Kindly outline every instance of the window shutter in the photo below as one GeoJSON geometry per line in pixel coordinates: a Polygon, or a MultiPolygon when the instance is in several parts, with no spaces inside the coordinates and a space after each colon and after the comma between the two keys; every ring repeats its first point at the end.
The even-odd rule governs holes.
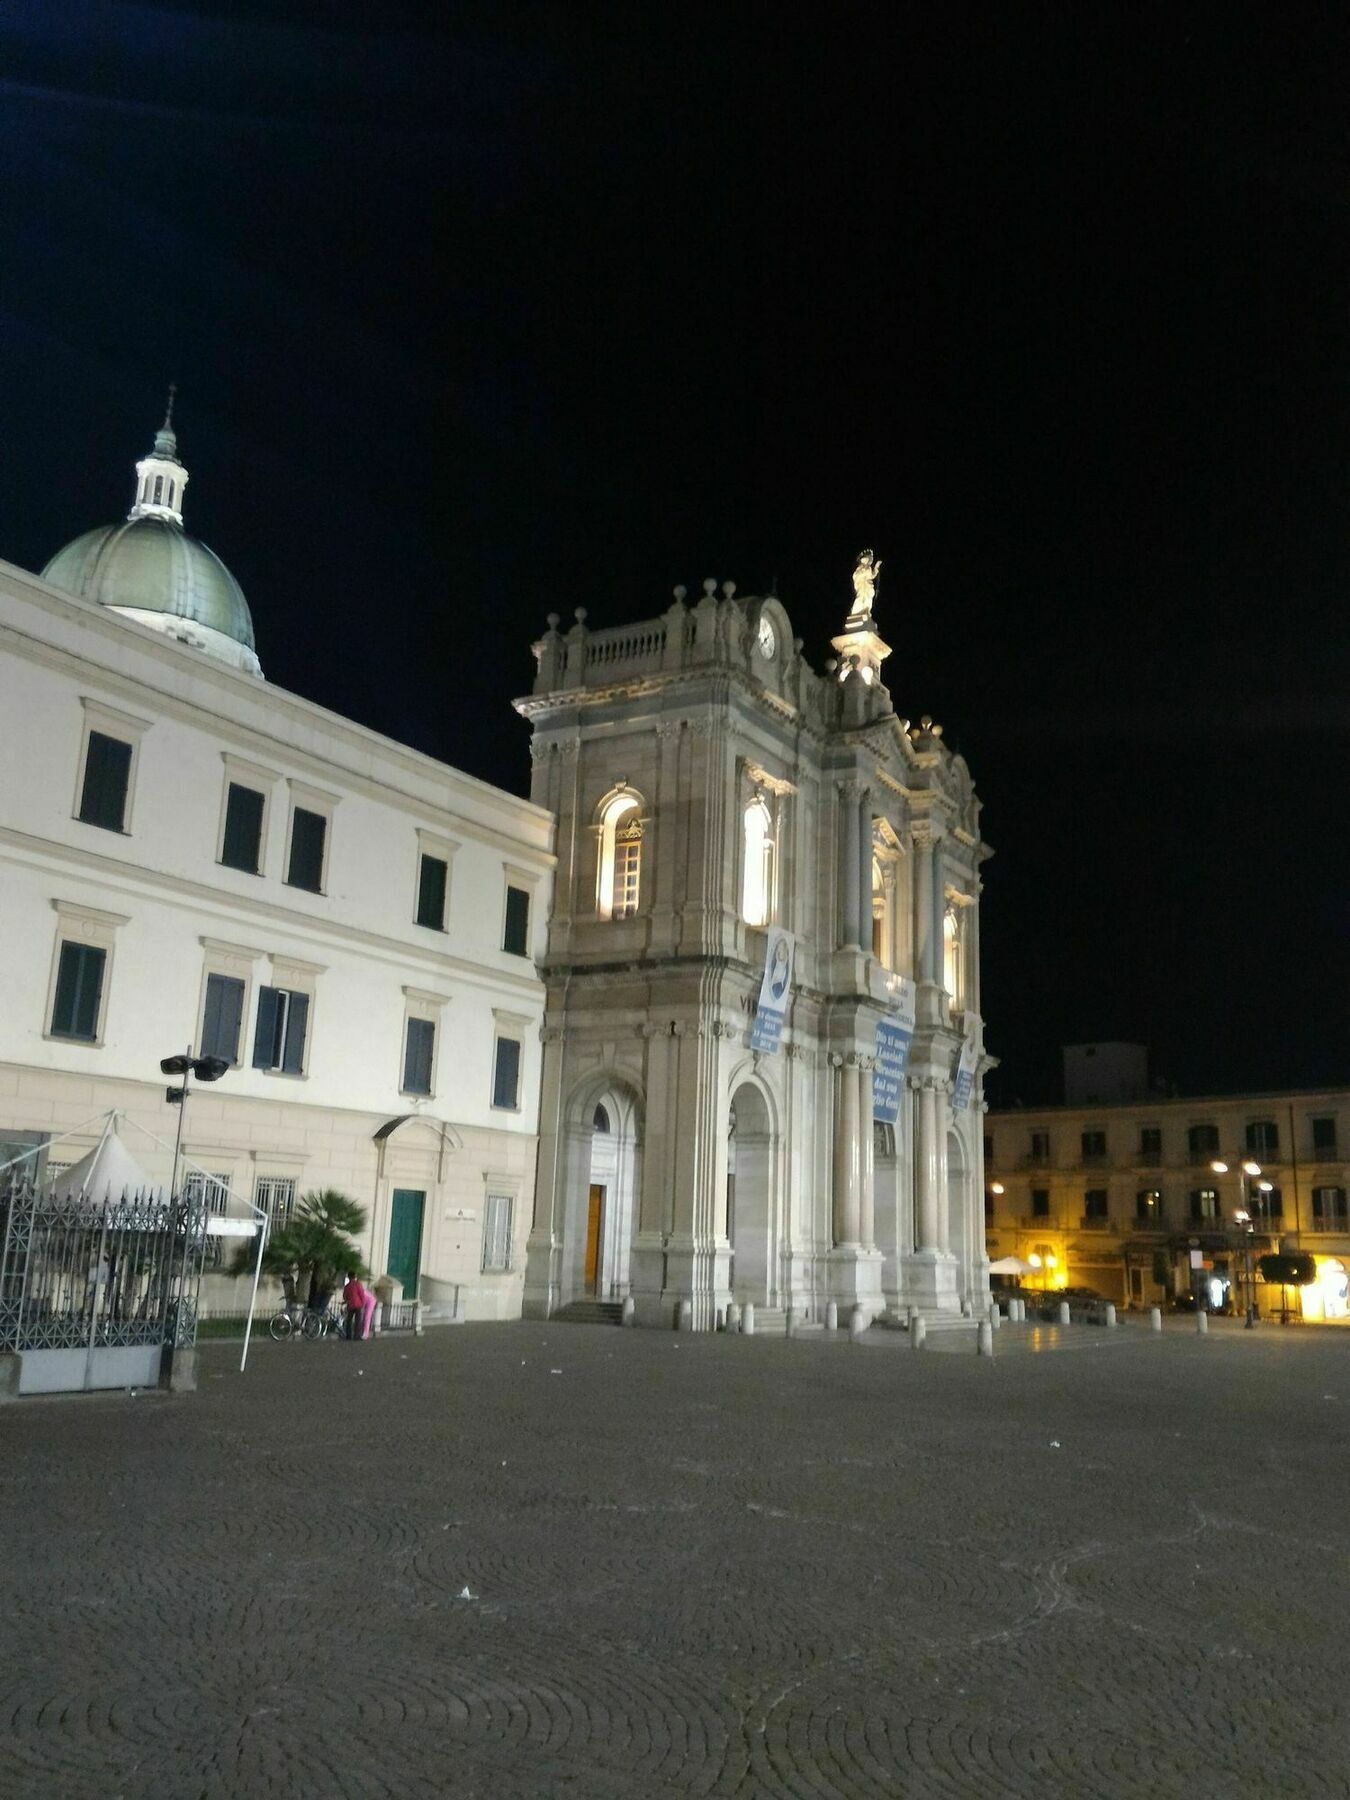
{"type": "Polygon", "coordinates": [[[259,988],[258,1005],[253,1057],[253,1067],[269,1071],[275,1067],[274,1053],[281,998],[280,990],[266,986],[259,988]]]}
{"type": "Polygon", "coordinates": [[[298,1074],[303,1072],[305,1050],[308,1007],[308,995],[290,991],[281,1067],[284,1072],[298,1074]]]}
{"type": "Polygon", "coordinates": [[[81,821],[116,831],[123,831],[132,749],[130,744],[91,730],[87,742],[84,780],[79,815],[81,821]]]}
{"type": "Polygon", "coordinates": [[[432,1069],[434,1050],[435,1026],[431,1020],[409,1019],[407,1025],[403,1082],[404,1092],[428,1095],[432,1092],[432,1069]]]}
{"type": "Polygon", "coordinates": [[[316,893],[321,892],[325,836],[327,822],[324,816],[297,806],[293,813],[287,884],[316,893]]]}
{"type": "Polygon", "coordinates": [[[447,863],[443,860],[423,854],[420,863],[418,903],[416,923],[439,931],[444,929],[447,879],[447,863]]]}
{"type": "Polygon", "coordinates": [[[258,873],[259,866],[264,799],[263,793],[231,782],[228,787],[225,829],[221,860],[227,866],[253,874],[258,873]]]}
{"type": "Polygon", "coordinates": [[[106,953],[100,947],[63,942],[61,947],[51,1029],[54,1035],[95,1042],[106,953]]]}
{"type": "Polygon", "coordinates": [[[511,1196],[487,1195],[485,1206],[483,1268],[487,1270],[506,1271],[511,1267],[511,1226],[513,1202],[511,1196]]]}
{"type": "Polygon", "coordinates": [[[241,979],[213,974],[208,975],[201,1041],[201,1054],[222,1057],[231,1063],[237,1063],[245,983],[241,979]]]}
{"type": "Polygon", "coordinates": [[[500,1038],[497,1043],[494,1077],[493,1105],[502,1108],[515,1108],[518,1104],[519,1066],[521,1045],[516,1039],[500,1038]]]}

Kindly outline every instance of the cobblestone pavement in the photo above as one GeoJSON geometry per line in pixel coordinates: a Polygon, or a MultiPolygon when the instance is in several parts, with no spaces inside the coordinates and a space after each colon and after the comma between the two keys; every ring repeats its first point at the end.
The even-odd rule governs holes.
{"type": "Polygon", "coordinates": [[[358,1345],[260,1345],[241,1379],[235,1348],[207,1348],[199,1394],[23,1402],[0,1411],[3,1502],[0,1794],[60,1797],[334,1796],[405,1800],[434,1796],[779,1796],[1344,1796],[1350,1793],[1350,1520],[1347,1515],[1350,1337],[1312,1330],[1000,1332],[997,1356],[915,1354],[891,1334],[784,1342],[515,1323],[358,1345]]]}

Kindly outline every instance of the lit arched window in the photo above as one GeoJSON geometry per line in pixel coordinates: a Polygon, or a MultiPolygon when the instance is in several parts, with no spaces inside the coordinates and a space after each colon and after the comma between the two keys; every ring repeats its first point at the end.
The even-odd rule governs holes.
{"type": "Polygon", "coordinates": [[[944,917],[944,986],[953,1007],[960,1007],[962,1000],[960,977],[961,945],[960,921],[957,909],[948,907],[944,917]]]}
{"type": "Polygon", "coordinates": [[[772,821],[768,808],[762,799],[756,798],[745,811],[744,818],[744,862],[742,912],[745,922],[753,926],[763,926],[769,923],[772,911],[773,871],[773,850],[772,821]]]}
{"type": "Polygon", "coordinates": [[[609,1115],[603,1104],[596,1104],[593,1116],[593,1130],[602,1133],[609,1133],[611,1129],[609,1115]]]}
{"type": "Polygon", "coordinates": [[[642,831],[639,796],[625,790],[605,803],[601,817],[598,909],[602,918],[621,919],[633,916],[637,912],[639,898],[642,831]]]}

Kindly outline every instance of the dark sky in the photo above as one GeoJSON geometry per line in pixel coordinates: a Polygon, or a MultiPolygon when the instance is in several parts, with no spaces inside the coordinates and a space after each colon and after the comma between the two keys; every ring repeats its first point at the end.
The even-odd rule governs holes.
{"type": "Polygon", "coordinates": [[[173,378],[190,523],[243,582],[269,678],[491,780],[524,791],[526,731],[507,703],[528,688],[544,613],[586,605],[595,625],[651,615],[707,574],[781,594],[818,667],[845,609],[857,550],[872,543],[885,562],[878,617],[896,649],[886,674],[900,712],[933,715],[972,763],[991,844],[983,919],[985,1006],[1000,1098],[1056,1098],[1059,1043],[1117,1036],[1151,1043],[1157,1073],[1188,1092],[1346,1080],[1347,468],[1350,367],[1345,101],[1350,75],[1344,8],[831,6],[807,29],[785,8],[164,4],[13,0],[0,17],[0,555],[36,568],[75,533],[121,515],[173,378]]]}

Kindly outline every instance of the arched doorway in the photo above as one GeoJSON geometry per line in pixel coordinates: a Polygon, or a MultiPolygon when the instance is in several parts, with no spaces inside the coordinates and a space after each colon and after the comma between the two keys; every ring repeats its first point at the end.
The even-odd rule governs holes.
{"type": "Polygon", "coordinates": [[[731,1248],[730,1286],[736,1302],[767,1306],[778,1304],[779,1268],[776,1196],[775,1139],[769,1105],[763,1092],[755,1083],[745,1082],[735,1089],[730,1102],[727,1147],[727,1238],[731,1248]]]}
{"type": "Polygon", "coordinates": [[[612,1301],[625,1299],[630,1291],[632,1241],[637,1219],[641,1163],[641,1109],[637,1096],[626,1085],[612,1080],[599,1084],[592,1081],[577,1099],[575,1131],[579,1152],[575,1164],[578,1175],[569,1198],[566,1234],[567,1297],[612,1301]]]}

